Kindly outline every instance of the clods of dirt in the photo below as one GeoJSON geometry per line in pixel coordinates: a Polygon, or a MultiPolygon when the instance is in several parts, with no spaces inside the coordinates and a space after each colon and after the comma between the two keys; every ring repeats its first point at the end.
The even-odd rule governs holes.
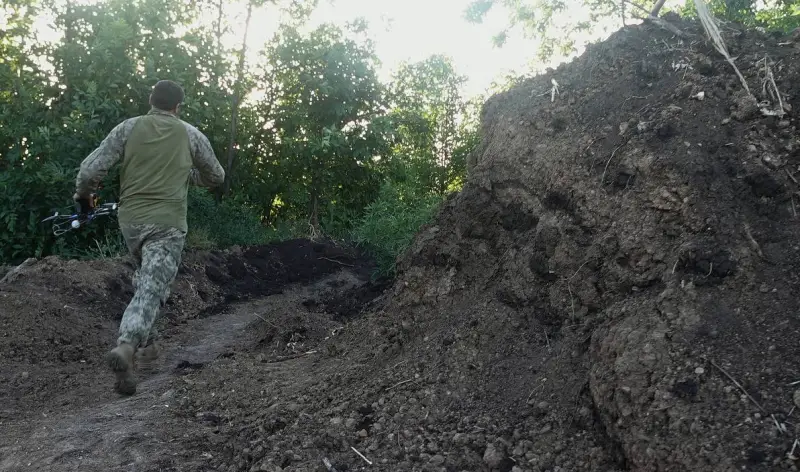
{"type": "MultiPolygon", "coordinates": [[[[0,359],[0,383],[9,387],[0,390],[1,413],[15,418],[29,409],[35,415],[36,405],[51,401],[75,407],[95,400],[87,395],[107,374],[101,358],[115,341],[119,321],[133,293],[131,282],[133,263],[128,258],[91,261],[63,260],[57,257],[49,257],[18,268],[13,280],[0,285],[0,359]]],[[[356,277],[368,278],[374,264],[355,250],[328,243],[298,239],[262,246],[239,248],[215,252],[189,251],[185,253],[169,299],[157,322],[157,329],[168,336],[171,329],[178,328],[189,320],[223,312],[231,302],[255,296],[268,296],[294,284],[309,284],[323,277],[345,269],[356,277]]]]}
{"type": "Polygon", "coordinates": [[[448,198],[433,223],[422,229],[399,265],[399,275],[383,301],[324,340],[316,355],[287,360],[272,381],[257,361],[258,348],[239,354],[235,368],[227,364],[191,374],[193,383],[183,388],[182,419],[213,407],[226,416],[216,428],[193,431],[197,447],[215,437],[209,468],[233,471],[268,470],[324,471],[323,457],[341,470],[550,472],[794,470],[799,466],[791,453],[798,430],[791,417],[800,346],[800,243],[800,159],[796,115],[800,102],[800,52],[794,39],[726,29],[723,37],[754,97],[749,96],[728,62],[716,52],[699,23],[672,20],[688,36],[681,38],[650,23],[627,27],[573,61],[490,99],[482,109],[483,143],[469,159],[469,180],[463,191],[448,198]],[[216,393],[235,382],[238,393],[221,397],[216,393]],[[559,94],[551,99],[551,78],[559,82],[559,94]]]}
{"type": "MultiPolygon", "coordinates": [[[[650,23],[626,27],[575,60],[491,98],[482,111],[482,143],[469,160],[469,179],[463,190],[447,199],[433,222],[421,230],[399,264],[398,278],[377,298],[354,280],[360,264],[330,248],[301,243],[198,256],[185,264],[169,323],[214,314],[215,327],[224,326],[229,301],[254,297],[236,308],[237,319],[253,319],[240,343],[197,369],[186,368],[168,382],[172,408],[164,414],[157,434],[169,444],[171,456],[154,459],[148,470],[219,471],[327,471],[326,460],[338,470],[558,472],[796,470],[798,428],[793,420],[800,351],[800,217],[800,159],[796,115],[800,102],[800,50],[794,37],[781,38],[726,26],[722,35],[753,96],[705,36],[700,23],[668,19],[686,35],[681,38],[650,23]],[[281,281],[306,282],[338,267],[347,267],[340,278],[278,296],[281,281]],[[559,95],[551,95],[552,78],[559,83],[559,95]]],[[[17,317],[3,316],[3,369],[2,415],[13,415],[22,395],[75,403],[75,395],[55,397],[39,377],[84,389],[94,366],[80,366],[80,359],[95,359],[112,335],[115,310],[127,289],[121,281],[111,296],[101,282],[120,268],[113,263],[69,264],[51,261],[34,266],[36,277],[23,277],[1,292],[17,317]],[[77,312],[61,307],[78,299],[77,312]]]]}

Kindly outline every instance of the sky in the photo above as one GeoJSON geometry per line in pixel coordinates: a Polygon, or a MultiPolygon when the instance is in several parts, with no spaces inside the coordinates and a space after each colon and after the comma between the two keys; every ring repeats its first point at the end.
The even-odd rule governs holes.
{"type": "MultiPolygon", "coordinates": [[[[500,48],[493,46],[492,38],[507,26],[509,19],[508,11],[499,5],[493,8],[480,24],[469,23],[464,17],[464,12],[472,0],[320,0],[319,6],[310,19],[310,28],[326,21],[342,25],[361,16],[369,23],[369,36],[374,41],[377,54],[381,62],[380,77],[385,80],[404,61],[420,61],[433,54],[443,54],[451,57],[458,72],[469,77],[463,93],[472,96],[483,93],[493,81],[509,73],[527,71],[536,53],[536,43],[526,38],[518,31],[510,32],[506,44],[500,48]]],[[[258,50],[273,34],[280,20],[273,9],[254,13],[247,43],[252,52],[258,50]]],[[[243,4],[233,4],[227,18],[234,23],[244,24],[245,12],[243,4]]],[[[584,0],[566,0],[576,6],[568,12],[572,20],[582,15],[578,5],[584,0]]],[[[241,26],[229,39],[229,45],[238,47],[243,29],[241,26]]]]}
{"type": "MultiPolygon", "coordinates": [[[[369,36],[373,39],[381,64],[380,77],[386,80],[402,61],[420,61],[433,54],[443,54],[451,57],[458,72],[469,77],[463,92],[469,97],[485,92],[494,80],[513,72],[526,72],[536,55],[537,44],[517,31],[511,32],[505,45],[499,48],[493,45],[492,37],[508,25],[508,11],[500,7],[493,8],[480,24],[469,23],[463,13],[472,0],[319,0],[319,6],[311,16],[310,27],[327,21],[342,25],[359,17],[365,18],[370,26],[369,36]]],[[[255,11],[248,36],[248,47],[253,59],[276,30],[281,20],[274,8],[255,11]]],[[[244,28],[245,2],[241,0],[227,3],[226,18],[236,26],[225,41],[229,46],[238,48],[244,28]]],[[[570,7],[565,18],[576,20],[587,15],[579,5],[585,0],[565,0],[570,7]]],[[[601,39],[619,26],[617,19],[611,19],[603,26],[608,30],[593,39],[601,39]]],[[[54,33],[45,31],[48,19],[42,19],[39,25],[45,38],[54,33]]],[[[95,0],[72,0],[81,3],[91,3],[95,0]]],[[[215,14],[204,20],[213,24],[215,14]]],[[[556,66],[555,62],[545,65],[556,66]]]]}
{"type": "Polygon", "coordinates": [[[470,24],[462,15],[472,0],[338,0],[332,5],[323,0],[320,7],[312,18],[312,22],[325,19],[336,22],[343,22],[362,14],[371,25],[371,36],[375,42],[377,54],[383,64],[382,74],[384,78],[403,61],[420,61],[433,54],[441,53],[452,57],[458,71],[468,76],[467,94],[478,93],[490,85],[493,78],[507,71],[524,69],[531,56],[520,47],[526,42],[515,36],[504,48],[493,47],[492,37],[503,28],[508,20],[507,11],[500,9],[491,11],[482,24],[470,24]]]}

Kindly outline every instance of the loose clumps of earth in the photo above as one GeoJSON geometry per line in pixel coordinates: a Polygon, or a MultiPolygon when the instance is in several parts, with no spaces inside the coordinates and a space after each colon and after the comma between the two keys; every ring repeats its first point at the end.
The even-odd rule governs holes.
{"type": "Polygon", "coordinates": [[[684,38],[649,23],[626,27],[573,61],[490,98],[482,112],[482,143],[471,158],[468,184],[448,200],[399,261],[396,280],[370,282],[371,262],[358,252],[327,242],[297,241],[211,253],[187,252],[162,323],[164,356],[143,373],[138,395],[124,400],[113,393],[101,362],[131,291],[126,260],[79,262],[48,258],[22,268],[0,286],[0,429],[0,470],[299,471],[356,470],[463,472],[797,471],[800,334],[800,143],[796,115],[800,105],[800,42],[753,31],[725,32],[726,44],[755,97],[749,96],[728,62],[712,47],[699,23],[670,19],[684,38]],[[776,101],[766,71],[770,70],[783,99],[776,101]]]}

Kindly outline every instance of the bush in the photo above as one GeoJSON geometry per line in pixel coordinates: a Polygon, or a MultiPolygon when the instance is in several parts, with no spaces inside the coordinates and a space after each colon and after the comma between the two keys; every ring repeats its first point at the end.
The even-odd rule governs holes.
{"type": "Polygon", "coordinates": [[[69,233],[56,238],[52,233],[52,223],[42,223],[41,220],[52,215],[54,211],[71,212],[74,207],[73,197],[75,172],[68,166],[52,162],[31,162],[30,164],[0,171],[0,190],[5,196],[0,205],[0,262],[5,263],[18,264],[28,257],[42,257],[53,254],[65,255],[96,247],[96,240],[105,241],[115,229],[116,223],[111,220],[103,219],[80,231],[69,233]]]}
{"type": "Polygon", "coordinates": [[[390,276],[394,274],[397,259],[409,246],[414,236],[421,226],[430,222],[444,198],[388,183],[382,187],[379,197],[367,207],[366,211],[353,233],[355,243],[365,248],[377,260],[379,276],[390,276]]]}
{"type": "Polygon", "coordinates": [[[114,228],[105,232],[103,235],[93,239],[88,243],[88,247],[83,246],[73,247],[66,246],[61,248],[57,254],[62,257],[73,259],[87,260],[116,258],[124,255],[128,253],[127,245],[121,232],[118,228],[114,228]]]}
{"type": "Polygon", "coordinates": [[[187,247],[202,249],[221,248],[236,245],[252,245],[263,244],[274,239],[275,232],[265,227],[261,222],[261,218],[256,211],[234,201],[225,200],[219,205],[215,200],[213,194],[202,188],[193,187],[189,189],[188,212],[188,222],[187,247]]]}

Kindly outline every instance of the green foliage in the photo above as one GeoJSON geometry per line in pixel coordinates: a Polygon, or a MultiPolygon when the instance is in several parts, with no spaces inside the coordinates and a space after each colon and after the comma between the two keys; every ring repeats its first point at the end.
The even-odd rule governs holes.
{"type": "Polygon", "coordinates": [[[493,41],[498,48],[504,45],[511,30],[519,28],[527,37],[540,41],[536,58],[542,61],[550,59],[555,55],[567,55],[575,50],[577,45],[577,38],[593,32],[597,29],[599,20],[605,18],[614,17],[624,21],[640,14],[633,5],[649,9],[648,2],[641,0],[583,0],[579,1],[555,0],[473,0],[463,14],[466,19],[474,23],[481,23],[484,17],[495,7],[499,5],[507,9],[510,14],[508,27],[497,33],[493,41]]]}
{"type": "MultiPolygon", "coordinates": [[[[496,35],[495,44],[500,47],[505,43],[508,33],[514,29],[520,29],[527,37],[540,41],[536,59],[546,61],[558,55],[567,55],[576,50],[578,38],[597,33],[602,20],[618,21],[620,26],[627,21],[646,17],[656,2],[638,0],[473,0],[464,12],[464,17],[471,22],[480,23],[487,14],[498,5],[506,8],[510,13],[508,26],[496,35]]],[[[800,0],[710,0],[709,4],[716,17],[748,26],[757,26],[788,31],[800,25],[800,0]]],[[[683,15],[693,16],[694,0],[686,0],[685,6],[679,11],[683,15]]]]}
{"type": "Polygon", "coordinates": [[[376,260],[380,275],[394,275],[397,259],[409,246],[416,232],[425,224],[431,221],[443,199],[440,195],[430,194],[426,195],[417,193],[415,188],[387,183],[381,189],[379,197],[369,205],[363,217],[353,233],[355,242],[365,248],[376,260]]]}
{"type": "Polygon", "coordinates": [[[220,248],[236,245],[253,245],[265,243],[271,240],[274,232],[261,224],[260,217],[257,211],[232,201],[224,201],[219,205],[215,200],[213,194],[203,189],[191,188],[189,196],[189,207],[187,245],[199,249],[220,248]]]}
{"type": "MultiPolygon", "coordinates": [[[[12,36],[4,35],[0,45],[0,78],[12,88],[0,90],[0,188],[7,196],[0,205],[0,218],[7,229],[0,234],[0,260],[15,261],[31,255],[41,256],[56,253],[68,255],[81,254],[95,247],[97,238],[106,232],[106,223],[101,222],[56,240],[39,221],[57,209],[70,208],[77,166],[122,119],[147,112],[150,88],[159,78],[168,77],[181,81],[189,94],[183,118],[201,128],[212,137],[224,133],[224,123],[212,109],[197,106],[197,100],[225,102],[225,92],[214,84],[200,80],[214,56],[197,33],[190,31],[182,37],[176,33],[176,25],[187,22],[196,16],[195,2],[159,2],[148,0],[132,3],[119,0],[108,1],[81,5],[57,2],[51,4],[56,26],[63,32],[63,39],[53,44],[37,42],[30,27],[35,9],[17,9],[12,36]],[[53,71],[44,71],[35,58],[48,58],[53,71]],[[203,53],[201,59],[195,58],[196,51],[203,53]]],[[[100,195],[108,201],[118,197],[118,176],[113,171],[100,195]]]]}
{"type": "Polygon", "coordinates": [[[284,27],[264,53],[267,59],[260,79],[268,85],[268,102],[259,106],[271,119],[253,133],[250,145],[265,150],[267,154],[254,156],[255,160],[245,164],[247,169],[265,171],[271,178],[252,183],[241,190],[262,198],[262,211],[268,215],[278,213],[277,219],[298,219],[305,214],[314,225],[318,226],[320,214],[331,211],[342,212],[360,211],[375,197],[381,180],[372,161],[373,156],[387,151],[388,121],[381,119],[385,102],[383,88],[376,76],[374,50],[357,24],[348,31],[343,31],[330,25],[323,25],[304,36],[292,27],[284,27]]]}
{"type": "MultiPolygon", "coordinates": [[[[218,157],[226,159],[231,142],[235,161],[224,197],[196,187],[190,190],[187,246],[202,249],[251,244],[321,232],[339,239],[356,239],[375,248],[386,270],[442,196],[461,187],[466,174],[466,157],[477,143],[478,102],[467,102],[459,92],[465,78],[457,73],[448,58],[436,56],[415,64],[406,64],[388,84],[380,83],[376,71],[378,61],[362,20],[341,28],[325,24],[307,31],[302,27],[317,1],[281,0],[243,0],[254,7],[280,13],[285,22],[252,63],[242,62],[241,75],[237,53],[222,47],[222,38],[241,34],[222,18],[227,2],[178,0],[101,0],[92,2],[17,0],[0,5],[4,20],[0,44],[0,190],[6,195],[0,206],[0,262],[16,262],[30,256],[61,255],[78,258],[112,257],[127,250],[115,220],[107,219],[57,238],[40,221],[54,211],[70,210],[78,165],[121,120],[147,112],[151,86],[163,78],[179,81],[187,92],[180,116],[207,135],[218,157]],[[49,43],[39,40],[32,26],[39,13],[50,13],[60,37],[49,43]],[[390,234],[379,234],[377,223],[391,229],[390,234]]],[[[119,169],[112,169],[100,194],[104,201],[119,200],[119,169]]]]}
{"type": "Polygon", "coordinates": [[[74,258],[83,260],[106,259],[110,259],[120,257],[128,253],[127,247],[124,238],[119,230],[111,230],[98,238],[92,240],[88,247],[66,247],[60,253],[62,257],[74,258]]]}
{"type": "Polygon", "coordinates": [[[478,102],[467,102],[462,96],[460,89],[467,79],[456,72],[449,58],[436,55],[418,63],[404,65],[396,72],[392,86],[393,107],[391,115],[397,128],[397,140],[391,155],[391,175],[393,179],[412,185],[424,192],[431,192],[441,195],[458,187],[466,174],[466,156],[477,143],[477,116],[479,109],[478,102]]]}
{"type": "MultiPolygon", "coordinates": [[[[788,32],[800,26],[800,0],[771,0],[763,2],[757,2],[750,0],[711,0],[706,2],[716,18],[725,21],[735,22],[747,27],[760,27],[770,30],[788,32]]],[[[695,18],[697,14],[694,0],[689,0],[677,11],[681,16],[695,18]]]]}

